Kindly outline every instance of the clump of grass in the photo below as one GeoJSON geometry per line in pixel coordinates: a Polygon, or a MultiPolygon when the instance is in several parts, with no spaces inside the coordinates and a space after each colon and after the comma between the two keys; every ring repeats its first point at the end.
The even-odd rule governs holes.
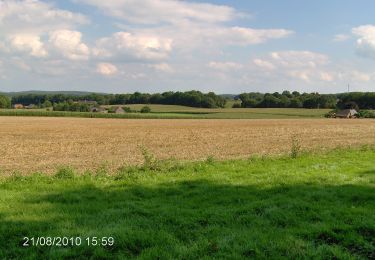
{"type": "Polygon", "coordinates": [[[207,157],[206,162],[208,164],[214,164],[215,160],[214,156],[211,155],[207,157]]]}
{"type": "Polygon", "coordinates": [[[298,137],[296,136],[292,136],[291,143],[291,148],[290,155],[292,159],[295,159],[300,155],[301,151],[301,143],[298,137]]]}
{"type": "Polygon", "coordinates": [[[60,179],[73,179],[76,175],[75,170],[73,168],[69,167],[60,167],[54,176],[55,178],[60,179]]]}
{"type": "Polygon", "coordinates": [[[107,177],[108,175],[109,170],[108,169],[108,162],[104,162],[96,169],[95,174],[96,177],[107,177]]]}

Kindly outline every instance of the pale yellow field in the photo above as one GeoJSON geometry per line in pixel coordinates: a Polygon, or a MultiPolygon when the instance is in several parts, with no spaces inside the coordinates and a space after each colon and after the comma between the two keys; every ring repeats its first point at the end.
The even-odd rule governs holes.
{"type": "Polygon", "coordinates": [[[25,173],[38,171],[51,172],[60,166],[71,166],[80,170],[91,169],[96,169],[105,165],[110,171],[122,166],[143,163],[139,145],[146,147],[160,159],[174,158],[185,160],[202,160],[210,156],[218,159],[235,158],[246,158],[256,154],[277,154],[290,152],[291,138],[295,135],[300,139],[303,147],[310,150],[375,143],[375,120],[293,119],[278,120],[276,119],[258,120],[146,120],[139,119],[133,120],[69,118],[6,117],[0,117],[0,170],[4,175],[15,171],[25,173]]]}

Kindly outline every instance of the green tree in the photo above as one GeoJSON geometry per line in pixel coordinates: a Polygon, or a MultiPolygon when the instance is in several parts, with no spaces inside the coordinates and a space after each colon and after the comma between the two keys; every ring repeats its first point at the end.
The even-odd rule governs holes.
{"type": "Polygon", "coordinates": [[[11,102],[9,98],[3,95],[0,95],[0,108],[10,108],[11,104],[11,102]]]}

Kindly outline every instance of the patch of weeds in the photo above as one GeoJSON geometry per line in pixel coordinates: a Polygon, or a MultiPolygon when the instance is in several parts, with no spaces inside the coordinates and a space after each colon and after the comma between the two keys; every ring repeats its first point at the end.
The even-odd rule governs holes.
{"type": "Polygon", "coordinates": [[[71,179],[75,178],[76,174],[75,170],[74,169],[70,167],[67,167],[63,166],[65,167],[60,167],[54,176],[55,178],[60,179],[71,179]]]}
{"type": "Polygon", "coordinates": [[[291,148],[290,155],[292,159],[295,159],[300,155],[301,151],[301,145],[300,140],[296,137],[298,136],[293,136],[291,140],[291,148]]]}
{"type": "Polygon", "coordinates": [[[169,160],[164,160],[160,162],[160,164],[164,170],[169,171],[169,172],[176,171],[184,169],[185,165],[182,162],[175,159],[167,159],[169,160]]]}
{"type": "Polygon", "coordinates": [[[142,167],[144,170],[159,171],[162,169],[160,160],[159,160],[144,146],[140,146],[140,148],[144,161],[142,167]]]}
{"type": "Polygon", "coordinates": [[[105,162],[101,164],[98,169],[96,169],[95,173],[95,177],[107,177],[108,175],[108,164],[109,163],[105,162]]]}
{"type": "Polygon", "coordinates": [[[26,179],[26,177],[19,172],[17,171],[16,171],[11,174],[9,179],[13,181],[22,181],[26,179]]]}
{"type": "Polygon", "coordinates": [[[115,180],[133,180],[140,179],[138,178],[144,174],[141,173],[142,169],[136,166],[123,166],[118,169],[117,173],[114,177],[115,180]]]}

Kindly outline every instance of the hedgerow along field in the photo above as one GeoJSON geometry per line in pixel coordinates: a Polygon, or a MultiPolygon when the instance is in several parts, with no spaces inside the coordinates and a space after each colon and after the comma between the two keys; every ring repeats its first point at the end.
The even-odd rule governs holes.
{"type": "Polygon", "coordinates": [[[70,169],[62,169],[54,175],[39,174],[27,176],[15,175],[0,180],[0,258],[7,259],[21,258],[26,259],[46,258],[55,259],[65,258],[120,259],[129,258],[152,259],[243,259],[247,258],[268,259],[375,259],[375,163],[375,148],[365,148],[354,150],[337,150],[327,153],[299,155],[295,160],[288,156],[276,158],[254,157],[250,159],[220,162],[213,160],[169,166],[161,164],[161,168],[151,168],[147,162],[141,168],[123,168],[115,174],[86,172],[83,176],[70,169]],[[84,242],[86,237],[114,237],[115,246],[80,246],[22,247],[24,237],[81,237],[84,242]]]}
{"type": "Polygon", "coordinates": [[[143,162],[142,147],[148,150],[160,160],[171,159],[182,161],[204,160],[210,157],[221,160],[240,158],[247,158],[254,155],[276,155],[289,153],[291,144],[293,138],[297,138],[302,149],[319,151],[337,147],[344,147],[375,143],[375,120],[302,119],[268,120],[195,120],[111,119],[31,117],[0,117],[0,173],[9,175],[14,172],[26,174],[30,172],[52,172],[61,167],[67,166],[72,167],[80,171],[105,169],[114,173],[118,168],[129,165],[138,165],[143,162]]]}

